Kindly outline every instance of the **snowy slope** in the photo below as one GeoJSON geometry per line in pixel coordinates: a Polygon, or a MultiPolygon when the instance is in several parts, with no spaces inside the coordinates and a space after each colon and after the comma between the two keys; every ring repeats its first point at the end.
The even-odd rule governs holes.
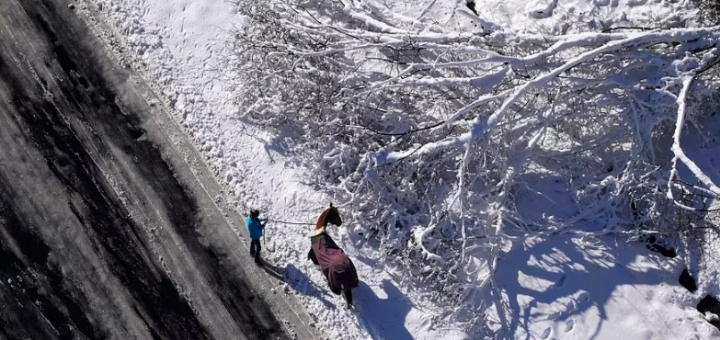
{"type": "MultiPolygon", "coordinates": [[[[249,206],[258,207],[273,221],[312,222],[333,198],[305,184],[306,172],[292,161],[287,140],[246,124],[238,118],[234,95],[237,86],[226,63],[229,30],[243,22],[230,2],[205,0],[199,1],[99,0],[91,2],[117,29],[119,36],[131,49],[126,54],[133,66],[142,70],[167,100],[167,105],[214,170],[219,181],[227,187],[228,197],[244,212],[249,206]]],[[[495,312],[485,315],[485,321],[506,335],[517,338],[558,339],[681,339],[691,335],[703,340],[719,334],[692,309],[702,296],[690,294],[678,286],[676,278],[683,263],[658,257],[639,247],[613,244],[613,239],[581,240],[577,237],[559,236],[534,240],[533,245],[516,244],[510,254],[502,260],[496,279],[510,305],[496,304],[495,312]],[[497,312],[498,308],[516,316],[505,323],[497,312]]],[[[394,274],[378,264],[376,250],[369,248],[355,248],[348,238],[349,231],[343,228],[330,231],[354,259],[363,281],[357,293],[357,311],[343,310],[341,301],[329,292],[319,271],[306,260],[308,226],[271,222],[265,242],[265,255],[277,265],[287,269],[289,278],[285,291],[298,297],[327,338],[334,339],[345,333],[349,339],[461,339],[484,333],[467,325],[447,324],[445,316],[455,311],[440,310],[424,295],[408,290],[394,274]]],[[[577,0],[523,1],[488,1],[476,6],[481,20],[470,19],[463,1],[378,1],[368,1],[389,20],[438,22],[449,28],[480,29],[479,25],[502,28],[510,32],[543,33],[569,32],[623,25],[648,25],[659,20],[680,24],[693,13],[686,2],[666,1],[581,1],[577,0]],[[587,21],[580,13],[600,13],[587,21]]],[[[538,204],[550,211],[555,205],[545,200],[527,199],[524,210],[541,215],[538,204]]],[[[563,189],[542,182],[538,189],[553,196],[552,202],[564,202],[563,189]]]]}

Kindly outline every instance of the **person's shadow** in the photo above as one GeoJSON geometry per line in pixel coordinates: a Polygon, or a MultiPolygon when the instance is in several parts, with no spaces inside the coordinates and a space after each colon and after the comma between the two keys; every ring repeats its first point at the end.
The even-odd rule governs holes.
{"type": "Polygon", "coordinates": [[[284,269],[273,265],[265,260],[266,259],[260,258],[261,264],[259,267],[269,275],[274,278],[281,281],[286,282],[285,273],[287,269],[286,268],[284,269]]]}
{"type": "Polygon", "coordinates": [[[359,309],[357,315],[358,319],[374,340],[412,340],[414,339],[405,326],[405,322],[408,314],[412,308],[411,304],[397,287],[390,280],[383,280],[381,286],[387,297],[379,297],[375,293],[367,284],[361,281],[359,287],[352,292],[356,296],[355,301],[355,307],[359,309]]]}

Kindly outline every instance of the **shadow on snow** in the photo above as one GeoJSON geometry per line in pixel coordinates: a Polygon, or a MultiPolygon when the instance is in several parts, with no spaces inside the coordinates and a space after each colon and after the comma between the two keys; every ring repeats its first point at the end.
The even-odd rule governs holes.
{"type": "Polygon", "coordinates": [[[645,285],[676,284],[675,278],[662,269],[660,262],[667,260],[636,245],[624,244],[616,247],[609,245],[611,238],[598,238],[585,242],[566,236],[556,236],[549,239],[525,244],[523,249],[515,249],[503,259],[497,272],[497,280],[503,283],[502,291],[508,300],[508,312],[513,316],[509,321],[509,337],[517,339],[532,339],[538,334],[542,334],[545,326],[545,335],[549,335],[551,323],[556,326],[562,322],[566,324],[566,329],[553,332],[569,332],[574,322],[571,317],[584,314],[584,325],[592,324],[589,318],[596,319],[596,325],[588,339],[593,339],[598,336],[604,324],[608,319],[607,306],[626,299],[623,293],[618,291],[619,287],[627,285],[645,285]],[[640,254],[648,260],[644,263],[636,262],[640,254]]]}

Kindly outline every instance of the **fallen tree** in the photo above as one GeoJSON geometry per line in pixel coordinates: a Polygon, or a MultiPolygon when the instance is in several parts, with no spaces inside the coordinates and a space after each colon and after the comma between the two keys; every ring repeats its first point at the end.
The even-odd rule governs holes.
{"type": "MultiPolygon", "coordinates": [[[[362,6],[352,1],[238,1],[238,8],[249,20],[236,34],[233,72],[242,85],[238,95],[243,118],[289,139],[299,160],[315,174],[311,182],[341,198],[356,227],[349,233],[355,244],[380,248],[387,265],[402,273],[409,286],[425,290],[433,302],[464,305],[471,310],[494,308],[498,323],[508,324],[501,300],[477,297],[500,296],[492,275],[502,254],[525,237],[567,232],[585,236],[619,233],[634,237],[644,234],[685,236],[710,227],[707,216],[720,189],[683,147],[683,133],[689,129],[703,135],[702,123],[711,110],[706,101],[717,94],[716,65],[720,59],[720,28],[641,29],[631,28],[550,36],[508,33],[461,8],[457,11],[482,28],[474,32],[454,32],[433,24],[362,6]],[[573,204],[538,213],[520,200],[554,200],[543,188],[557,190],[573,204]]],[[[478,313],[464,320],[472,330],[488,322],[478,313]]]]}

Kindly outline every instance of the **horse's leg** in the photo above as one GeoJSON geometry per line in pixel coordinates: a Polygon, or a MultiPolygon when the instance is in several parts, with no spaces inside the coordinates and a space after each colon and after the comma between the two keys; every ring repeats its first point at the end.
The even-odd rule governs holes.
{"type": "Polygon", "coordinates": [[[353,304],[353,302],[352,289],[343,287],[343,296],[347,304],[347,308],[351,308],[353,304]]]}

